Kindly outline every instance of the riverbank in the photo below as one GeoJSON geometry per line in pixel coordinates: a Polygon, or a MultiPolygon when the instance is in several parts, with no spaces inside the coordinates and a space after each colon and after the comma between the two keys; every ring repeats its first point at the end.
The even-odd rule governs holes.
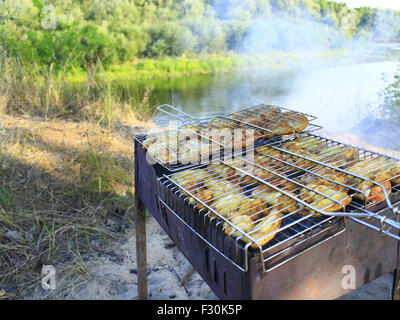
{"type": "MultiPolygon", "coordinates": [[[[226,73],[239,71],[264,70],[274,71],[281,70],[288,70],[307,65],[328,63],[338,59],[344,58],[349,53],[343,49],[336,50],[293,52],[272,51],[267,54],[254,55],[238,54],[234,53],[207,55],[203,55],[192,57],[168,57],[160,59],[142,59],[119,65],[113,65],[108,68],[98,73],[98,77],[112,81],[125,80],[150,80],[183,77],[214,73],[226,73]]],[[[68,76],[69,81],[74,82],[82,82],[86,80],[87,72],[83,70],[75,69],[68,76]]]]}

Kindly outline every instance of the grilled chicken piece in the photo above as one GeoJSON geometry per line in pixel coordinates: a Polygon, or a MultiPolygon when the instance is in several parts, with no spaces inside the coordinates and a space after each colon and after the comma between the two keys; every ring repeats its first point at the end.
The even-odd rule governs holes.
{"type": "Polygon", "coordinates": [[[236,159],[226,161],[226,163],[236,169],[235,182],[240,183],[244,187],[262,183],[248,175],[253,175],[262,179],[269,181],[275,179],[275,181],[277,176],[272,174],[266,170],[255,166],[252,163],[254,160],[245,161],[240,158],[234,158],[236,159]]]}
{"type": "Polygon", "coordinates": [[[287,135],[301,132],[308,127],[309,123],[307,116],[300,113],[290,111],[290,112],[281,113],[275,116],[273,120],[268,121],[267,129],[271,131],[275,135],[287,135]]]}
{"type": "Polygon", "coordinates": [[[202,203],[202,202],[206,204],[208,206],[212,205],[213,200],[215,197],[214,193],[212,191],[202,188],[193,192],[196,198],[196,199],[192,197],[189,198],[189,203],[193,205],[197,210],[201,210],[207,208],[202,203]]]}
{"type": "Polygon", "coordinates": [[[264,216],[268,214],[269,210],[268,211],[268,207],[262,200],[258,199],[255,199],[249,198],[244,201],[244,202],[239,209],[239,214],[248,216],[253,220],[258,220],[264,216]]]}
{"type": "Polygon", "coordinates": [[[254,118],[245,119],[245,122],[251,125],[253,125],[260,128],[263,128],[265,122],[264,121],[264,120],[258,117],[254,117],[254,118]]]}
{"type": "MultiPolygon", "coordinates": [[[[384,201],[386,198],[385,194],[382,188],[373,183],[369,181],[364,181],[357,187],[365,193],[365,197],[363,193],[357,193],[353,196],[363,201],[364,201],[366,196],[368,202],[377,202],[384,201]]],[[[385,181],[387,182],[382,182],[381,184],[386,191],[387,195],[391,194],[392,185],[391,185],[390,181],[385,181]]],[[[376,181],[374,182],[380,182],[378,181],[374,180],[376,181]]]]}
{"type": "MultiPolygon", "coordinates": [[[[274,209],[282,211],[284,213],[291,213],[299,210],[300,206],[297,204],[296,200],[284,194],[269,187],[264,185],[256,188],[253,190],[251,196],[256,199],[260,199],[266,203],[274,208],[274,209]]],[[[289,192],[292,196],[296,197],[295,194],[285,189],[285,191],[289,192]]]]}
{"type": "Polygon", "coordinates": [[[260,165],[266,165],[272,169],[276,170],[286,166],[288,165],[283,162],[286,161],[288,157],[284,158],[286,156],[280,153],[275,153],[268,156],[264,154],[261,154],[257,153],[255,157],[255,162],[260,165]]]}
{"type": "Polygon", "coordinates": [[[315,170],[315,174],[308,173],[300,177],[298,181],[304,185],[310,184],[327,186],[335,190],[349,192],[349,188],[345,188],[344,186],[337,184],[339,183],[346,184],[346,178],[339,172],[333,169],[320,168],[322,169],[315,170]],[[324,178],[319,177],[323,176],[324,178]]]}
{"type": "Polygon", "coordinates": [[[240,111],[233,113],[232,118],[248,122],[252,119],[256,119],[260,120],[260,117],[264,122],[269,120],[270,121],[274,119],[281,113],[280,108],[271,106],[261,105],[254,108],[249,110],[250,109],[240,111]]]}
{"type": "Polygon", "coordinates": [[[198,162],[201,154],[209,154],[209,141],[205,144],[200,142],[196,133],[185,130],[172,130],[156,135],[147,137],[147,138],[143,143],[143,148],[147,149],[147,154],[167,164],[188,163],[193,161],[198,162]]]}
{"type": "Polygon", "coordinates": [[[354,184],[356,188],[361,190],[365,193],[356,193],[354,197],[366,202],[379,202],[386,199],[383,189],[378,184],[382,185],[388,195],[391,193],[392,186],[390,181],[397,169],[391,169],[391,164],[386,158],[377,158],[373,159],[360,161],[345,170],[361,177],[361,179],[352,175],[347,176],[349,183],[354,184]],[[363,180],[362,178],[370,179],[368,180],[363,180]]]}
{"type": "Polygon", "coordinates": [[[213,179],[205,180],[203,186],[213,193],[215,197],[219,197],[229,193],[235,192],[239,192],[240,194],[240,187],[228,181],[225,181],[221,179],[215,178],[217,179],[213,179]]]}
{"type": "Polygon", "coordinates": [[[228,223],[224,222],[225,233],[234,237],[240,237],[240,239],[248,243],[253,242],[252,248],[257,249],[258,247],[257,243],[261,246],[265,245],[275,237],[276,232],[280,227],[283,215],[284,214],[273,211],[269,214],[257,222],[253,221],[247,216],[239,215],[231,218],[230,221],[236,228],[231,227],[228,223]],[[241,233],[238,229],[247,234],[257,242],[256,243],[241,233]]]}
{"type": "Polygon", "coordinates": [[[396,174],[396,177],[390,180],[393,187],[399,187],[400,185],[400,174],[398,168],[397,170],[396,168],[394,173],[396,174]]]}
{"type": "MultiPolygon", "coordinates": [[[[259,156],[254,159],[250,159],[246,162],[239,158],[234,160],[236,162],[231,162],[234,167],[240,169],[246,173],[240,172],[240,180],[243,186],[250,184],[262,184],[262,182],[256,179],[257,178],[262,180],[267,182],[274,183],[283,179],[280,176],[276,174],[281,166],[282,164],[263,156],[259,156]],[[256,177],[254,178],[249,177],[249,175],[256,177]]],[[[280,175],[285,176],[282,172],[280,175]]]]}
{"type": "Polygon", "coordinates": [[[273,120],[278,117],[281,113],[281,112],[280,108],[272,106],[264,105],[259,105],[256,110],[258,111],[261,117],[267,120],[273,120]]]}
{"type": "MultiPolygon", "coordinates": [[[[269,215],[261,220],[254,228],[254,232],[250,232],[250,236],[256,240],[260,246],[264,246],[274,238],[278,229],[280,228],[283,216],[283,214],[279,212],[272,210],[269,215]]],[[[258,248],[257,244],[253,244],[251,248],[258,248]]]]}
{"type": "Polygon", "coordinates": [[[229,119],[223,118],[214,118],[208,121],[208,128],[213,129],[223,129],[225,128],[232,129],[232,130],[238,127],[238,126],[237,122],[229,119]]]}
{"type": "Polygon", "coordinates": [[[390,170],[389,163],[386,159],[382,158],[373,158],[375,159],[363,160],[358,162],[346,169],[346,171],[350,172],[362,177],[366,177],[371,179],[373,177],[378,177],[383,174],[383,175],[387,173],[386,172],[390,170]]]}
{"type": "Polygon", "coordinates": [[[390,175],[390,181],[393,187],[395,186],[399,186],[400,184],[400,162],[396,161],[395,163],[390,164],[388,168],[389,170],[388,174],[390,175]]]}
{"type": "Polygon", "coordinates": [[[158,141],[156,140],[158,140],[156,136],[147,136],[147,137],[143,142],[143,148],[146,149],[156,142],[158,141]]]}
{"type": "Polygon", "coordinates": [[[229,148],[233,151],[239,151],[246,148],[253,146],[255,141],[261,136],[265,135],[262,131],[256,130],[251,130],[243,128],[236,128],[232,130],[231,129],[213,130],[210,131],[206,134],[209,138],[222,144],[225,150],[229,148]]]}
{"type": "MultiPolygon", "coordinates": [[[[347,193],[343,191],[339,191],[333,188],[324,185],[312,184],[308,184],[306,188],[302,188],[301,191],[300,198],[311,205],[317,209],[327,212],[336,212],[344,208],[349,205],[352,199],[347,193]],[[310,189],[314,190],[318,192],[315,192],[308,189],[310,189]],[[335,200],[331,200],[331,198],[335,200]]],[[[308,214],[313,211],[306,207],[301,213],[304,215],[308,214]]],[[[315,214],[314,216],[321,216],[320,212],[315,214]]]]}
{"type": "Polygon", "coordinates": [[[174,181],[179,185],[185,187],[185,185],[187,186],[187,190],[192,190],[197,186],[195,185],[200,186],[207,177],[210,178],[212,177],[212,172],[211,174],[208,170],[198,169],[190,169],[192,170],[188,170],[177,173],[171,176],[171,179],[174,181]]]}
{"type": "MultiPolygon", "coordinates": [[[[274,165],[278,168],[282,168],[288,166],[285,162],[292,164],[293,171],[297,169],[294,167],[307,168],[313,165],[315,168],[315,163],[302,157],[298,156],[294,156],[289,153],[282,151],[277,150],[271,147],[266,146],[257,149],[257,151],[261,153],[266,154],[276,159],[272,161],[274,161],[274,165]]],[[[304,156],[311,157],[313,156],[305,151],[297,150],[295,151],[291,150],[291,151],[304,156]]]]}
{"type": "MultiPolygon", "coordinates": [[[[218,163],[214,163],[207,166],[207,171],[211,174],[212,174],[221,179],[231,181],[235,181],[242,176],[242,173],[228,165],[218,163]]],[[[225,162],[230,164],[238,167],[238,168],[243,165],[243,161],[239,161],[235,160],[227,161],[225,162]]]]}
{"type": "Polygon", "coordinates": [[[195,140],[189,140],[182,144],[179,148],[178,157],[179,163],[185,164],[194,163],[192,164],[200,163],[200,161],[208,161],[210,154],[210,143],[202,143],[195,140]]]}
{"type": "Polygon", "coordinates": [[[256,149],[256,151],[260,152],[261,153],[267,154],[273,157],[280,159],[284,159],[284,156],[280,151],[268,146],[264,146],[256,149]]]}
{"type": "MultiPolygon", "coordinates": [[[[238,213],[241,206],[246,202],[247,198],[245,195],[239,194],[233,193],[235,194],[229,194],[218,199],[213,203],[212,208],[220,215],[226,218],[227,218],[234,216],[237,212],[238,213]]],[[[211,218],[217,216],[213,213],[210,214],[211,218]]]]}
{"type": "Polygon", "coordinates": [[[271,206],[275,206],[284,201],[288,200],[288,197],[282,193],[271,188],[268,186],[264,185],[258,187],[253,190],[251,195],[253,198],[260,199],[264,201],[269,205],[271,206]]]}
{"type": "Polygon", "coordinates": [[[199,210],[206,207],[194,198],[189,195],[186,191],[187,191],[201,201],[207,204],[207,205],[211,205],[212,201],[215,197],[215,195],[212,191],[207,189],[203,187],[203,181],[211,176],[210,174],[204,170],[200,169],[193,169],[191,170],[183,171],[175,174],[171,176],[172,180],[177,183],[177,187],[181,187],[186,190],[180,189],[181,194],[189,196],[189,203],[195,206],[195,208],[199,210]]]}
{"type": "Polygon", "coordinates": [[[306,115],[291,111],[286,113],[286,116],[289,120],[290,118],[289,123],[290,127],[297,133],[301,133],[302,131],[308,127],[309,123],[308,118],[306,115]]]}
{"type": "Polygon", "coordinates": [[[202,125],[185,125],[187,126],[183,126],[183,130],[184,129],[188,131],[194,132],[198,134],[202,132],[201,131],[206,129],[206,127],[202,125]]]}
{"type": "MultiPolygon", "coordinates": [[[[336,166],[337,167],[345,166],[351,161],[357,160],[358,154],[357,149],[347,146],[336,145],[334,146],[327,146],[325,141],[314,137],[304,136],[306,137],[301,137],[286,143],[283,146],[283,148],[298,154],[303,155],[311,159],[319,161],[336,166]]],[[[299,166],[310,164],[313,162],[305,159],[301,163],[300,161],[299,166]]]]}
{"type": "Polygon", "coordinates": [[[358,155],[357,149],[347,146],[334,145],[336,146],[330,146],[323,149],[319,152],[321,159],[327,159],[328,161],[332,161],[329,159],[338,159],[343,158],[346,160],[353,160],[357,159],[358,155]]]}
{"type": "Polygon", "coordinates": [[[196,132],[191,132],[194,130],[184,130],[179,129],[177,130],[171,130],[158,133],[159,134],[150,135],[144,140],[143,144],[145,147],[149,147],[151,145],[155,143],[167,143],[171,145],[181,143],[191,139],[197,139],[197,135],[196,132]]]}
{"type": "Polygon", "coordinates": [[[259,106],[251,110],[245,110],[234,113],[232,118],[266,129],[269,133],[269,137],[276,135],[284,135],[303,132],[302,131],[309,126],[309,122],[307,116],[303,114],[293,111],[281,112],[279,108],[270,106],[259,106]]]}
{"type": "Polygon", "coordinates": [[[156,159],[158,159],[162,162],[167,163],[174,164],[178,162],[178,155],[176,150],[168,147],[168,144],[165,142],[157,142],[155,143],[150,145],[147,149],[147,154],[156,159]]]}
{"type": "Polygon", "coordinates": [[[263,180],[269,180],[274,178],[275,176],[276,178],[276,174],[272,173],[274,172],[265,162],[261,161],[256,161],[256,164],[262,167],[254,166],[254,167],[251,173],[256,177],[263,180]],[[262,169],[265,168],[267,169],[262,169]]]}
{"type": "MultiPolygon", "coordinates": [[[[225,230],[224,232],[229,235],[235,237],[243,236],[241,232],[237,231],[239,230],[243,231],[245,233],[249,232],[254,226],[254,221],[249,217],[245,215],[237,215],[228,219],[235,227],[230,226],[226,221],[223,226],[225,230]]],[[[244,241],[243,237],[242,238],[244,241]]]]}
{"type": "Polygon", "coordinates": [[[314,138],[316,137],[306,136],[302,136],[290,141],[283,144],[284,149],[285,149],[298,153],[305,153],[312,152],[320,148],[326,147],[326,143],[323,140],[319,139],[314,138]]]}

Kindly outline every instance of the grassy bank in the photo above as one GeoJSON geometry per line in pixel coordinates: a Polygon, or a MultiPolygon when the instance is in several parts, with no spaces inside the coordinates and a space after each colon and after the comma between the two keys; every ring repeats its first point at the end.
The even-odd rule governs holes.
{"type": "Polygon", "coordinates": [[[84,81],[78,84],[70,84],[71,73],[64,71],[53,72],[52,66],[46,68],[13,59],[6,59],[0,62],[0,72],[2,76],[0,80],[0,112],[12,115],[28,115],[37,116],[47,119],[69,119],[93,121],[110,126],[114,123],[128,124],[137,120],[147,120],[151,118],[153,109],[148,103],[148,98],[151,92],[147,92],[139,99],[135,97],[125,97],[123,101],[112,87],[111,80],[106,77],[99,76],[103,71],[102,67],[91,66],[84,70],[84,81]]]}
{"type": "Polygon", "coordinates": [[[57,271],[59,287],[55,292],[45,292],[59,298],[75,288],[87,275],[86,262],[100,254],[113,254],[111,248],[124,239],[124,231],[132,227],[134,197],[133,192],[133,135],[149,128],[146,111],[152,109],[148,106],[146,94],[140,101],[120,102],[108,82],[96,79],[95,68],[87,70],[88,81],[82,86],[66,86],[66,74],[54,73],[50,68],[46,71],[12,60],[2,60],[0,66],[0,170],[0,299],[25,297],[31,290],[40,289],[41,269],[43,265],[53,265],[57,271]]]}
{"type": "MultiPolygon", "coordinates": [[[[242,55],[233,53],[225,54],[202,55],[195,57],[168,57],[160,59],[141,59],[126,63],[117,65],[113,65],[99,73],[98,76],[104,79],[115,80],[149,80],[190,76],[214,73],[226,73],[238,71],[263,70],[271,72],[279,70],[287,70],[307,65],[328,63],[335,59],[343,57],[348,53],[344,50],[331,50],[320,52],[310,52],[296,53],[290,52],[272,51],[268,54],[258,55],[242,55]]],[[[75,69],[69,75],[68,79],[72,82],[85,82],[87,74],[85,70],[75,69]]]]}

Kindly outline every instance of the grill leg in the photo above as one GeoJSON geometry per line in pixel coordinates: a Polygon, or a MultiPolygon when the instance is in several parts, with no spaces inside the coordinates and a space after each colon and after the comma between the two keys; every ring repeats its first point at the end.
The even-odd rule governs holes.
{"type": "Polygon", "coordinates": [[[394,275],[392,293],[392,299],[395,300],[400,300],[400,242],[398,243],[397,254],[397,266],[395,272],[394,270],[394,275]]]}
{"type": "Polygon", "coordinates": [[[392,299],[395,300],[400,300],[400,271],[399,266],[398,266],[394,273],[394,277],[392,295],[392,299]]]}
{"type": "MultiPolygon", "coordinates": [[[[395,300],[400,300],[400,242],[398,242],[397,247],[397,264],[395,272],[394,270],[394,275],[392,293],[392,299],[395,300]]],[[[399,213],[396,217],[397,222],[400,222],[400,215],[399,213]]]]}
{"type": "Polygon", "coordinates": [[[137,268],[138,290],[138,298],[141,300],[147,300],[148,296],[147,283],[147,268],[146,245],[146,223],[145,219],[146,215],[145,207],[140,199],[136,198],[135,202],[136,206],[136,239],[137,261],[137,268]]]}

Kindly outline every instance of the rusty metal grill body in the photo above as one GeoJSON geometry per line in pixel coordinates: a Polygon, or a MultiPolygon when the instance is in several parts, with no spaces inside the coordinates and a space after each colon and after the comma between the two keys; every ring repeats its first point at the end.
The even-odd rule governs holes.
{"type": "MultiPolygon", "coordinates": [[[[378,170],[391,171],[398,160],[307,133],[269,141],[261,146],[255,146],[255,158],[243,158],[243,153],[232,157],[246,163],[247,168],[230,159],[221,159],[215,164],[188,168],[179,166],[171,170],[159,163],[150,164],[140,139],[135,140],[135,184],[137,201],[143,203],[197,271],[218,296],[223,299],[334,299],[350,291],[342,286],[344,265],[352,265],[356,269],[356,288],[397,268],[398,259],[398,241],[399,237],[395,213],[400,201],[399,185],[393,184],[389,191],[382,184],[388,181],[368,181],[371,185],[381,189],[384,196],[381,201],[370,201],[365,191],[359,187],[360,178],[368,180],[367,174],[378,170]],[[197,197],[193,189],[185,189],[176,177],[178,171],[184,175],[190,172],[195,173],[204,170],[208,177],[202,180],[202,186],[214,177],[222,179],[224,173],[215,169],[219,165],[233,169],[242,174],[240,181],[230,180],[232,191],[250,197],[259,185],[288,195],[287,201],[294,200],[303,205],[296,210],[285,213],[278,229],[273,232],[271,240],[264,245],[252,238],[252,232],[244,231],[231,224],[231,220],[221,216],[211,203],[197,197]],[[317,208],[315,204],[300,195],[308,190],[307,182],[323,179],[337,188],[338,192],[345,190],[352,196],[361,195],[362,201],[354,201],[334,212],[326,212],[327,207],[317,208]],[[384,170],[380,164],[360,173],[353,163],[382,158],[384,170]],[[339,156],[345,151],[356,151],[351,158],[344,159],[339,156]],[[343,177],[339,182],[330,177],[332,172],[343,177]],[[269,174],[261,179],[254,169],[269,174]],[[296,186],[296,195],[287,188],[292,185],[296,186]],[[279,187],[280,178],[290,185],[279,187]],[[304,214],[298,214],[300,210],[309,210],[304,214]],[[310,181],[301,180],[307,176],[310,181]],[[226,232],[230,226],[232,231],[226,232]]],[[[334,203],[341,203],[330,196],[319,194],[334,203]]]]}

